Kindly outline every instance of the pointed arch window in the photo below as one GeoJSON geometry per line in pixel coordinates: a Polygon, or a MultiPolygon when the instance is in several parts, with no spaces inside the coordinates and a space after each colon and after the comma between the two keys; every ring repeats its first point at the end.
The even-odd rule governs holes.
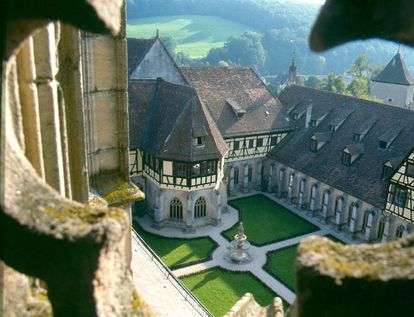
{"type": "Polygon", "coordinates": [[[239,170],[236,166],[234,169],[233,179],[234,183],[234,185],[238,185],[239,183],[239,170]]]}
{"type": "Polygon", "coordinates": [[[248,182],[251,183],[252,181],[252,166],[248,166],[248,182]]]}
{"type": "Polygon", "coordinates": [[[322,210],[323,214],[326,214],[328,209],[330,198],[330,191],[328,190],[324,192],[322,202],[322,210]]]}
{"type": "Polygon", "coordinates": [[[396,232],[396,238],[402,238],[405,231],[405,227],[401,224],[397,227],[396,232]]]}
{"type": "Polygon", "coordinates": [[[170,202],[170,219],[177,221],[182,221],[183,217],[183,207],[181,202],[178,198],[174,197],[170,202]]]}
{"type": "Polygon", "coordinates": [[[362,226],[362,231],[365,231],[367,227],[368,221],[369,216],[370,212],[369,210],[365,210],[363,217],[362,226]]]}
{"type": "Polygon", "coordinates": [[[207,214],[206,201],[204,197],[199,197],[195,203],[194,208],[194,218],[199,218],[206,217],[207,214]]]}
{"type": "Polygon", "coordinates": [[[385,225],[385,217],[381,217],[380,221],[379,222],[378,229],[378,233],[377,237],[378,239],[382,239],[384,233],[385,225]]]}
{"type": "Polygon", "coordinates": [[[341,213],[342,211],[344,200],[344,199],[345,198],[341,197],[336,200],[335,208],[335,212],[337,213],[341,213]]]}

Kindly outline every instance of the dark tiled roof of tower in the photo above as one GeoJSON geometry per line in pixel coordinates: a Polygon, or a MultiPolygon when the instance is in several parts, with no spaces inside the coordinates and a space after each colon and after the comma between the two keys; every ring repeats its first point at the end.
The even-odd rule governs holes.
{"type": "Polygon", "coordinates": [[[400,54],[401,53],[397,53],[381,72],[374,78],[371,80],[374,81],[381,82],[398,84],[405,85],[410,85],[414,84],[414,80],[411,78],[406,66],[400,54]]]}
{"type": "Polygon", "coordinates": [[[156,40],[156,38],[148,39],[143,39],[127,38],[128,61],[128,75],[131,75],[132,71],[136,68],[144,57],[145,55],[153,45],[156,40]]]}
{"type": "Polygon", "coordinates": [[[285,90],[278,98],[286,108],[292,108],[305,104],[313,103],[313,110],[329,113],[316,128],[305,129],[305,123],[306,115],[293,122],[298,126],[296,130],[292,132],[278,145],[269,153],[269,157],[331,186],[383,209],[388,189],[388,183],[382,179],[382,172],[383,164],[389,160],[393,161],[393,167],[397,167],[414,146],[414,130],[411,125],[414,120],[414,112],[409,110],[351,97],[294,85],[285,90]],[[317,133],[325,133],[330,131],[330,125],[339,116],[343,122],[335,132],[331,132],[331,138],[315,153],[310,151],[310,138],[317,133]],[[363,124],[375,117],[377,121],[359,142],[354,141],[354,135],[363,124]],[[342,153],[345,148],[356,150],[358,157],[350,166],[342,165],[342,153]],[[398,135],[390,139],[390,145],[385,149],[380,148],[379,142],[388,131],[394,131],[398,126],[398,135]]]}
{"type": "Polygon", "coordinates": [[[242,135],[249,135],[272,132],[290,130],[291,126],[287,119],[287,114],[277,98],[273,97],[265,85],[253,70],[248,68],[208,67],[198,68],[186,67],[182,67],[181,70],[188,83],[196,88],[201,100],[206,106],[208,110],[218,127],[223,137],[228,137],[242,135]]]}
{"type": "Polygon", "coordinates": [[[130,80],[129,85],[130,136],[130,148],[139,148],[157,157],[172,160],[192,162],[219,158],[223,157],[228,149],[218,130],[198,96],[196,90],[189,86],[169,83],[161,79],[155,80],[130,80]],[[194,145],[194,139],[198,136],[205,137],[203,146],[194,145]]]}

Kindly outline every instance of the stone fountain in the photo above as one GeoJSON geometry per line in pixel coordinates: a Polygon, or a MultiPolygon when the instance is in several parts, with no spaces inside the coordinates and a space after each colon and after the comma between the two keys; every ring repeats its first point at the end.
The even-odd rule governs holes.
{"type": "Polygon", "coordinates": [[[243,224],[241,221],[238,228],[238,232],[234,237],[234,239],[230,244],[228,248],[229,252],[228,256],[231,261],[238,264],[249,262],[253,259],[252,258],[248,252],[248,251],[250,247],[250,242],[248,242],[245,234],[244,233],[244,229],[243,224]]]}

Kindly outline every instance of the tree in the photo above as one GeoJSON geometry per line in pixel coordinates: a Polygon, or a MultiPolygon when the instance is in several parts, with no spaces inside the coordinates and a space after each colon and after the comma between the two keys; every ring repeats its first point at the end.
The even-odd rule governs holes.
{"type": "Polygon", "coordinates": [[[353,62],[351,66],[347,71],[348,74],[355,78],[357,78],[370,77],[372,72],[371,59],[367,55],[363,54],[359,54],[355,60],[353,62]]]}

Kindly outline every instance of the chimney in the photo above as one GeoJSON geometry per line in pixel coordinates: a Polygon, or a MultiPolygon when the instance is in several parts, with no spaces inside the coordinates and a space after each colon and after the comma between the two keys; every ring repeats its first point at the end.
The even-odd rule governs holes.
{"type": "Polygon", "coordinates": [[[308,129],[310,125],[312,114],[312,103],[310,103],[307,107],[306,113],[305,124],[305,129],[308,129]]]}

